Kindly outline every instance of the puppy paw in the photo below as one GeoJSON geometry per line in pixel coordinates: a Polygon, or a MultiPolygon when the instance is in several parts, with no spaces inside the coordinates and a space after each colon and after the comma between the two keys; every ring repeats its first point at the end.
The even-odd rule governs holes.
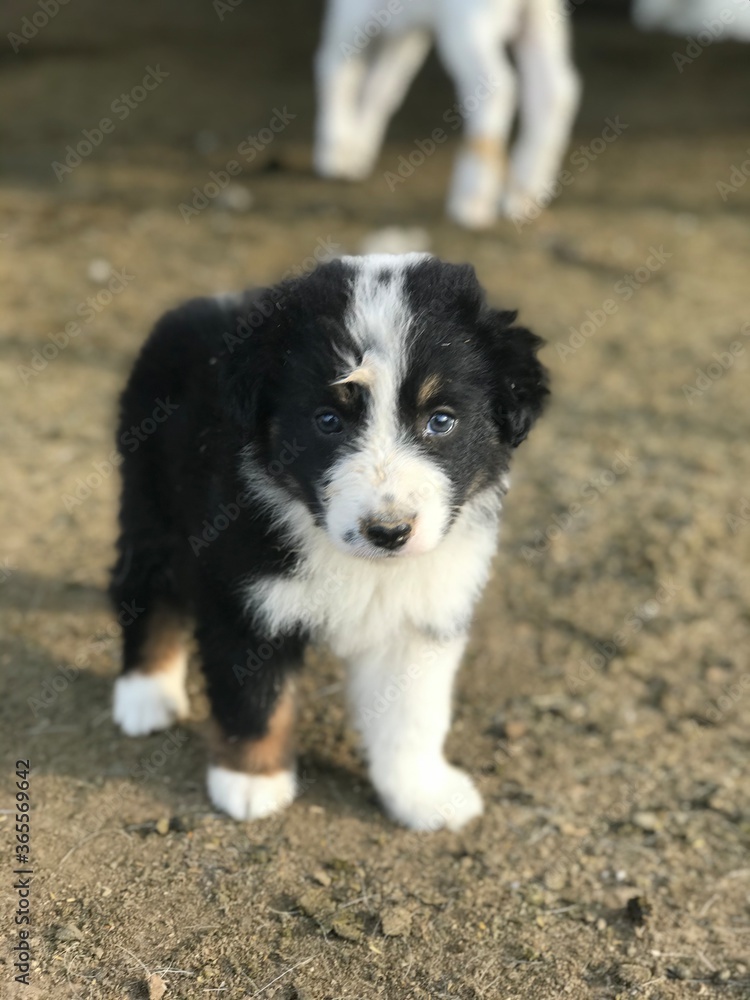
{"type": "Polygon", "coordinates": [[[147,675],[135,672],[120,676],[114,684],[113,718],[127,736],[141,736],[168,728],[178,719],[186,717],[189,713],[189,704],[184,681],[184,670],[175,669],[147,675]]]}
{"type": "Polygon", "coordinates": [[[281,811],[294,800],[297,789],[295,774],[291,771],[283,771],[273,776],[251,775],[212,765],[208,771],[207,782],[209,798],[216,807],[238,821],[259,819],[281,811]]]}
{"type": "Polygon", "coordinates": [[[439,766],[428,769],[409,769],[408,777],[398,787],[380,788],[380,794],[387,812],[398,822],[411,829],[433,831],[444,827],[453,830],[458,830],[483,812],[482,799],[470,777],[459,769],[442,762],[439,766]]]}

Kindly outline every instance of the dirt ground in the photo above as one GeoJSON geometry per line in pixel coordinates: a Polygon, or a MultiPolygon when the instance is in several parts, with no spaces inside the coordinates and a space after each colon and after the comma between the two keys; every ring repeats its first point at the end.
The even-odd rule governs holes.
{"type": "MultiPolygon", "coordinates": [[[[321,6],[245,2],[219,16],[208,2],[105,5],[73,0],[16,53],[6,43],[0,62],[0,273],[2,277],[0,625],[3,859],[14,851],[15,760],[31,759],[31,985],[14,983],[16,876],[3,864],[1,997],[134,999],[152,996],[267,1000],[653,998],[750,997],[750,615],[750,414],[747,407],[750,342],[750,184],[740,185],[750,152],[750,48],[712,45],[678,72],[672,53],[686,51],[686,40],[640,36],[623,21],[576,15],[577,49],[587,89],[567,167],[572,179],[548,213],[520,230],[506,221],[480,236],[460,231],[441,216],[456,133],[392,192],[385,177],[438,125],[453,102],[449,84],[433,59],[394,124],[377,172],[362,185],[325,184],[309,171],[312,106],[309,69],[321,6]],[[118,477],[110,462],[116,397],[141,341],[160,311],[186,297],[270,281],[326,252],[357,252],[372,232],[393,225],[422,228],[436,254],[473,262],[496,303],[513,307],[547,339],[555,401],[517,457],[495,576],[482,603],[459,685],[449,755],[476,776],[487,806],[484,818],[460,833],[417,834],[397,828],[379,811],[344,714],[341,667],[321,650],[304,675],[299,743],[304,793],[284,815],[246,826],[212,812],[203,789],[205,708],[197,665],[191,675],[193,718],[170,733],[131,741],[114,728],[108,711],[119,646],[103,592],[112,556],[118,477]],[[58,180],[51,165],[109,114],[116,124],[89,156],[58,180]],[[243,163],[231,187],[185,220],[179,211],[233,158],[243,163]],[[248,163],[236,150],[276,117],[287,121],[248,163]],[[602,134],[607,117],[628,126],[597,155],[580,152],[602,134]],[[133,96],[149,68],[164,78],[141,103],[133,96]],[[135,105],[124,119],[109,109],[123,92],[135,105]]],[[[3,41],[37,5],[11,1],[0,17],[3,41]]]]}

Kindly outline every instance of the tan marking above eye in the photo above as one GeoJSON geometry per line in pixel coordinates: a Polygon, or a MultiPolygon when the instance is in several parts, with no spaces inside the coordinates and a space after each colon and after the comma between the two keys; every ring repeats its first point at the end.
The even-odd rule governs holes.
{"type": "Polygon", "coordinates": [[[373,363],[372,358],[365,354],[362,363],[351,371],[335,380],[332,384],[334,387],[352,383],[364,386],[371,386],[375,381],[377,372],[376,367],[373,363]]]}
{"type": "Polygon", "coordinates": [[[424,381],[419,390],[417,398],[418,406],[421,408],[425,407],[432,397],[438,392],[442,385],[440,377],[436,374],[432,374],[424,381]]]}

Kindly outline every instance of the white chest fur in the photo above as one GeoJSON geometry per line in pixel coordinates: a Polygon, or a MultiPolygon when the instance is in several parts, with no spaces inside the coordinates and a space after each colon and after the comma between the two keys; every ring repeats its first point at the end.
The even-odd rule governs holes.
{"type": "Polygon", "coordinates": [[[305,512],[298,511],[288,531],[302,550],[300,562],[292,576],[255,579],[246,587],[247,604],[259,627],[270,635],[298,626],[307,627],[339,656],[350,658],[377,647],[405,630],[419,630],[442,636],[466,630],[476,601],[486,583],[497,540],[498,505],[488,510],[485,501],[467,505],[443,541],[430,553],[409,557],[366,560],[338,550],[322,530],[311,525],[305,512]]]}

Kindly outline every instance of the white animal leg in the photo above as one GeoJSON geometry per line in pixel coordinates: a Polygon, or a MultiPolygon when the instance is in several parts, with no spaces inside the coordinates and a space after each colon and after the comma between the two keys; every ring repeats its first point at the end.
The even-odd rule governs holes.
{"type": "Polygon", "coordinates": [[[520,88],[520,110],[519,133],[511,157],[510,173],[503,205],[504,214],[514,218],[528,218],[530,210],[536,214],[552,200],[555,181],[569,140],[572,124],[578,105],[580,90],[579,79],[571,60],[568,18],[558,0],[531,0],[523,16],[520,34],[514,46],[518,65],[520,88]]]}
{"type": "Polygon", "coordinates": [[[358,105],[367,67],[366,60],[361,53],[346,55],[340,46],[325,39],[316,58],[317,103],[318,107],[313,158],[315,171],[323,176],[355,180],[366,176],[370,167],[368,160],[369,151],[364,151],[359,136],[358,105]]]}
{"type": "Polygon", "coordinates": [[[363,149],[363,156],[372,168],[379,152],[390,119],[402,102],[413,79],[426,58],[431,42],[429,34],[424,31],[411,31],[403,34],[384,37],[374,57],[364,84],[359,119],[358,133],[363,149]]]}
{"type": "Polygon", "coordinates": [[[447,204],[448,214],[460,224],[470,228],[480,228],[490,225],[497,217],[505,170],[505,151],[515,109],[515,84],[513,72],[492,24],[481,16],[469,16],[473,11],[467,11],[466,16],[443,28],[438,38],[438,47],[446,68],[454,80],[465,124],[463,144],[456,161],[447,204]]]}
{"type": "Polygon", "coordinates": [[[482,812],[482,801],[469,776],[445,761],[443,746],[450,725],[452,685],[465,644],[464,637],[438,640],[414,633],[366,654],[352,665],[350,692],[356,723],[361,733],[369,763],[370,777],[388,813],[405,826],[418,830],[457,829],[482,812]]]}

